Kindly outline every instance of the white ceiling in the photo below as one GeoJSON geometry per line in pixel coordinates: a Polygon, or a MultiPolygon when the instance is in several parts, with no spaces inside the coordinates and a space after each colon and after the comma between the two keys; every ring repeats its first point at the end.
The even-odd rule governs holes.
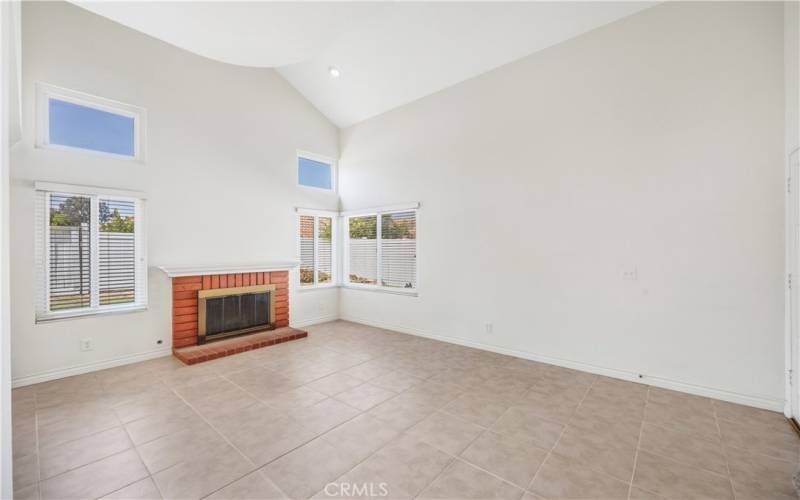
{"type": "Polygon", "coordinates": [[[651,6],[658,2],[293,2],[88,2],[75,0],[81,7],[182,48],[213,59],[234,64],[275,68],[337,126],[345,127],[412,101],[651,6]],[[336,66],[342,73],[338,79],[330,78],[329,66],[336,66]]]}

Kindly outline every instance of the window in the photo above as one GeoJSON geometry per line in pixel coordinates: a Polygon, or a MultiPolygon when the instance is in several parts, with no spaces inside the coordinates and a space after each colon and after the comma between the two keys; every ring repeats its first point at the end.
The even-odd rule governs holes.
{"type": "Polygon", "coordinates": [[[336,214],[327,212],[311,212],[298,210],[298,215],[300,266],[300,275],[299,279],[301,287],[330,286],[335,284],[334,270],[335,266],[335,238],[336,214]]]}
{"type": "Polygon", "coordinates": [[[320,156],[302,152],[298,152],[297,160],[298,176],[298,184],[302,186],[334,191],[334,177],[335,161],[320,156]]]}
{"type": "Polygon", "coordinates": [[[407,209],[378,211],[371,213],[346,216],[347,226],[346,232],[347,254],[345,261],[347,268],[347,283],[355,286],[372,287],[411,292],[416,290],[416,228],[417,212],[416,207],[407,209]]]}
{"type": "Polygon", "coordinates": [[[113,311],[143,308],[146,304],[146,265],[144,251],[143,201],[141,194],[106,190],[100,191],[85,187],[37,183],[37,228],[36,259],[41,283],[37,305],[37,320],[43,320],[113,311]]]}
{"type": "Polygon", "coordinates": [[[126,159],[143,159],[143,150],[140,130],[143,130],[144,109],[44,84],[38,84],[37,89],[37,146],[71,150],[79,150],[126,159]]]}

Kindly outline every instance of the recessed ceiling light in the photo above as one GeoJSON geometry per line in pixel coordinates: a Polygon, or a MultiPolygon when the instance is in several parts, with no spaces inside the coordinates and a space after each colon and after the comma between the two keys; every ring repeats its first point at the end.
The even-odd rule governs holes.
{"type": "Polygon", "coordinates": [[[331,66],[327,69],[329,73],[332,78],[338,78],[341,74],[339,69],[335,66],[331,66]]]}

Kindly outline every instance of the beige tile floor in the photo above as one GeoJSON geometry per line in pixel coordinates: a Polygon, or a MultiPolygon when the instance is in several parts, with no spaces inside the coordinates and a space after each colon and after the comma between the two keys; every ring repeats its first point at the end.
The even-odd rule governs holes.
{"type": "Polygon", "coordinates": [[[800,460],[800,442],[779,414],[344,322],[311,326],[309,338],[188,367],[169,357],[13,390],[15,494],[17,498],[207,498],[220,499],[362,497],[425,498],[796,498],[790,479],[800,460]]]}

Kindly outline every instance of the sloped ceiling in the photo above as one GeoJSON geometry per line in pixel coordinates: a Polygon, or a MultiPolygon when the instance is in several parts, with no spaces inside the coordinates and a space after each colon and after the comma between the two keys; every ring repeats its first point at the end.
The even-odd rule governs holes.
{"type": "Polygon", "coordinates": [[[346,127],[473,77],[497,67],[652,6],[657,2],[202,2],[132,2],[94,2],[74,1],[81,7],[174,45],[206,57],[231,64],[275,68],[337,126],[346,127]],[[333,79],[328,72],[332,65],[342,74],[333,79]]]}

